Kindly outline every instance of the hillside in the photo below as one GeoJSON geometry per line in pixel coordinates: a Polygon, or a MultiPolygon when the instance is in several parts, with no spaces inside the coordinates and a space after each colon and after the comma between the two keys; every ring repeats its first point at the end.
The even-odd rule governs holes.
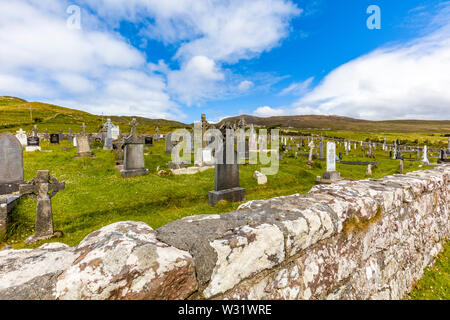
{"type": "MultiPolygon", "coordinates": [[[[60,130],[67,132],[70,127],[73,132],[79,132],[84,121],[89,132],[98,132],[108,117],[115,123],[119,125],[124,133],[130,129],[128,125],[132,117],[126,116],[100,116],[77,110],[50,104],[35,102],[31,102],[15,97],[0,97],[0,132],[7,131],[13,132],[21,128],[28,131],[32,129],[33,125],[37,124],[42,133],[47,127],[50,132],[56,132],[60,130]]],[[[391,132],[404,133],[429,133],[450,134],[450,120],[437,121],[413,120],[371,121],[338,116],[307,115],[297,116],[281,116],[265,118],[243,115],[248,124],[252,123],[257,126],[305,129],[319,129],[333,131],[349,131],[371,133],[391,132]]],[[[180,122],[161,119],[150,119],[136,116],[139,124],[138,131],[142,133],[154,133],[155,128],[159,127],[161,134],[171,131],[175,128],[190,128],[193,124],[185,124],[180,122]]],[[[240,116],[223,119],[217,126],[219,126],[226,121],[239,122],[240,116]]]]}
{"type": "MultiPolygon", "coordinates": [[[[123,132],[127,132],[129,128],[128,124],[133,117],[104,116],[100,116],[77,110],[50,104],[35,102],[29,102],[20,98],[4,96],[0,98],[0,132],[7,131],[15,132],[21,128],[29,132],[36,123],[42,133],[46,128],[51,132],[57,132],[61,130],[66,133],[70,127],[74,133],[80,132],[82,123],[86,124],[88,132],[96,132],[100,130],[104,122],[109,118],[116,124],[118,124],[123,132]]],[[[160,129],[161,133],[170,131],[175,128],[190,126],[179,122],[160,119],[149,119],[140,117],[136,117],[139,123],[138,132],[154,132],[157,125],[160,129]]]]}
{"type": "MultiPolygon", "coordinates": [[[[246,115],[244,117],[247,124],[252,123],[257,126],[306,129],[319,129],[366,132],[403,132],[407,133],[416,132],[441,133],[450,133],[450,120],[437,121],[419,120],[400,120],[378,121],[371,121],[338,116],[307,115],[291,116],[280,116],[264,118],[246,115]]],[[[241,116],[237,116],[224,119],[219,123],[219,126],[227,121],[232,123],[240,121],[241,116]]]]}

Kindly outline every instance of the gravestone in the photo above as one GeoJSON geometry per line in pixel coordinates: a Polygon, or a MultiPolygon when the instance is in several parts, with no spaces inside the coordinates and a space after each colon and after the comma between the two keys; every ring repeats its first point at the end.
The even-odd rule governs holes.
{"type": "Polygon", "coordinates": [[[92,151],[91,150],[88,137],[86,133],[86,127],[84,122],[82,125],[82,131],[78,136],[74,138],[74,144],[77,148],[77,153],[75,158],[88,157],[92,157],[93,155],[92,151]]]}
{"type": "Polygon", "coordinates": [[[104,145],[103,150],[111,150],[113,149],[112,142],[113,141],[112,134],[112,126],[111,119],[108,118],[107,121],[104,126],[105,126],[106,130],[106,136],[104,145]]]}
{"type": "Polygon", "coordinates": [[[19,131],[16,131],[16,137],[19,141],[23,147],[27,146],[27,137],[26,132],[22,130],[22,128],[21,127],[19,131]]]}
{"type": "Polygon", "coordinates": [[[204,148],[206,149],[202,149],[202,164],[206,166],[211,166],[215,164],[215,161],[212,154],[212,150],[209,148],[204,148]]]}
{"type": "Polygon", "coordinates": [[[155,132],[155,139],[154,137],[155,142],[159,142],[160,140],[160,136],[159,127],[156,127],[155,132]]]}
{"type": "Polygon", "coordinates": [[[232,129],[232,126],[228,122],[220,127],[224,141],[221,149],[216,153],[216,157],[222,157],[223,163],[216,163],[215,168],[215,186],[214,191],[210,191],[208,195],[210,205],[214,206],[218,201],[225,200],[232,202],[238,202],[245,201],[245,189],[240,187],[239,178],[239,166],[237,160],[237,152],[233,149],[233,160],[231,163],[227,163],[226,133],[226,129],[232,129]]]}
{"type": "Polygon", "coordinates": [[[313,161],[313,151],[315,147],[314,142],[312,139],[311,142],[308,144],[309,150],[308,163],[312,163],[313,161]]]}
{"type": "Polygon", "coordinates": [[[41,150],[39,137],[35,136],[32,136],[27,138],[27,146],[25,147],[25,151],[28,152],[32,152],[37,150],[41,150]]]}
{"type": "Polygon", "coordinates": [[[131,130],[130,135],[125,139],[124,143],[125,147],[124,160],[124,168],[120,171],[121,175],[125,178],[137,176],[144,175],[148,173],[148,169],[145,168],[144,153],[143,147],[144,145],[144,139],[136,134],[136,129],[137,123],[134,117],[130,124],[131,130]]]}
{"type": "Polygon", "coordinates": [[[322,138],[319,145],[319,160],[325,160],[324,155],[324,149],[323,138],[322,138]]]}
{"type": "Polygon", "coordinates": [[[403,174],[404,172],[404,161],[405,160],[401,159],[400,158],[399,169],[400,174],[403,174]]]}
{"type": "Polygon", "coordinates": [[[75,135],[73,138],[73,147],[77,147],[77,139],[75,135]]]}
{"type": "Polygon", "coordinates": [[[35,227],[35,234],[25,240],[25,244],[31,244],[41,240],[46,240],[63,233],[60,232],[54,232],[53,227],[53,220],[51,198],[57,194],[60,191],[65,189],[65,182],[60,182],[55,178],[51,176],[48,170],[39,170],[36,177],[26,184],[21,184],[19,188],[19,193],[28,195],[37,201],[35,227]]]}
{"type": "Polygon", "coordinates": [[[145,145],[152,146],[153,146],[153,137],[145,137],[145,145]]]}
{"type": "Polygon", "coordinates": [[[62,141],[64,139],[64,135],[60,129],[58,134],[59,138],[59,141],[62,141]]]}
{"type": "Polygon", "coordinates": [[[372,164],[368,164],[367,167],[366,172],[366,176],[372,176],[372,164]]]}
{"type": "Polygon", "coordinates": [[[25,182],[24,180],[23,157],[23,147],[17,138],[13,135],[9,133],[4,133],[0,135],[0,194],[7,194],[19,191],[19,185],[25,182]]]}
{"type": "Polygon", "coordinates": [[[73,137],[71,128],[69,128],[69,132],[67,138],[68,141],[71,142],[73,141],[73,137]]]}
{"type": "Polygon", "coordinates": [[[114,144],[117,156],[116,157],[116,165],[123,165],[123,149],[125,141],[123,136],[119,136],[119,138],[115,141],[112,143],[114,144]]]}
{"type": "MultiPolygon", "coordinates": [[[[171,140],[171,133],[168,133],[165,138],[165,150],[166,154],[172,154],[173,144],[171,140]]],[[[192,140],[193,142],[193,139],[192,140]]]]}
{"type": "Polygon", "coordinates": [[[322,182],[331,182],[341,180],[341,178],[340,174],[336,169],[336,146],[335,142],[327,142],[326,167],[326,172],[323,173],[323,178],[322,182]]]}
{"type": "Polygon", "coordinates": [[[113,141],[118,139],[120,135],[120,127],[116,125],[112,124],[111,133],[112,139],[113,141]]]}
{"type": "Polygon", "coordinates": [[[60,135],[58,134],[50,134],[50,143],[53,144],[59,144],[60,139],[60,135]]]}
{"type": "Polygon", "coordinates": [[[46,127],[44,134],[44,140],[48,141],[49,139],[49,135],[48,130],[46,127]]]}
{"type": "Polygon", "coordinates": [[[425,145],[423,149],[423,154],[422,163],[426,165],[430,165],[428,164],[430,163],[427,155],[427,146],[425,145]]]}
{"type": "Polygon", "coordinates": [[[448,139],[448,144],[447,153],[450,154],[450,136],[448,139]]]}

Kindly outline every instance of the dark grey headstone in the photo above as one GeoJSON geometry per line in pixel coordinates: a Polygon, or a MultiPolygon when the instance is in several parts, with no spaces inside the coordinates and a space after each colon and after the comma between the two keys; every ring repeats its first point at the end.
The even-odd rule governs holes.
{"type": "Polygon", "coordinates": [[[24,183],[23,154],[23,147],[17,138],[13,135],[9,133],[4,133],[0,135],[0,194],[6,194],[18,191],[19,189],[19,184],[24,183]]]}
{"type": "Polygon", "coordinates": [[[50,143],[53,144],[59,144],[60,139],[60,135],[58,134],[50,134],[50,143]]]}
{"type": "Polygon", "coordinates": [[[223,156],[223,164],[216,163],[215,168],[215,186],[214,191],[210,191],[208,196],[210,205],[214,206],[218,201],[225,200],[233,202],[238,202],[245,201],[245,189],[240,187],[239,178],[239,166],[237,162],[237,152],[233,150],[234,154],[234,163],[229,164],[225,163],[227,158],[226,153],[225,141],[223,146],[223,152],[217,152],[216,157],[223,156]]]}
{"type": "Polygon", "coordinates": [[[30,146],[39,146],[40,144],[40,139],[36,136],[31,136],[33,137],[28,137],[27,140],[27,145],[30,146]]]}

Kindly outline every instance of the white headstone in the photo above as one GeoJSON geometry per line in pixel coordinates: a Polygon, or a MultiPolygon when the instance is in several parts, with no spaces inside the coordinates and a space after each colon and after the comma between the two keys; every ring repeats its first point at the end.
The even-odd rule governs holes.
{"type": "Polygon", "coordinates": [[[329,172],[336,171],[336,146],[334,142],[327,142],[327,171],[329,172]]]}
{"type": "Polygon", "coordinates": [[[111,135],[113,140],[119,139],[118,138],[120,134],[120,127],[113,124],[111,130],[111,135]]]}
{"type": "Polygon", "coordinates": [[[422,162],[426,164],[429,164],[429,160],[427,156],[427,147],[425,144],[423,151],[423,157],[422,162]]]}
{"type": "Polygon", "coordinates": [[[16,131],[16,135],[15,135],[17,139],[18,139],[22,146],[27,146],[27,137],[26,132],[22,130],[22,128],[21,127],[19,131],[16,131]]]}

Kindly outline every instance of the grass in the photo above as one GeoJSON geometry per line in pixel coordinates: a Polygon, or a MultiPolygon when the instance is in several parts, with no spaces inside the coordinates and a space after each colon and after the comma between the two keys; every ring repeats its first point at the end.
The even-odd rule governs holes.
{"type": "Polygon", "coordinates": [[[424,276],[414,285],[413,289],[409,295],[409,299],[414,300],[450,300],[450,241],[447,241],[442,252],[438,256],[433,266],[425,269],[424,276]]]}

